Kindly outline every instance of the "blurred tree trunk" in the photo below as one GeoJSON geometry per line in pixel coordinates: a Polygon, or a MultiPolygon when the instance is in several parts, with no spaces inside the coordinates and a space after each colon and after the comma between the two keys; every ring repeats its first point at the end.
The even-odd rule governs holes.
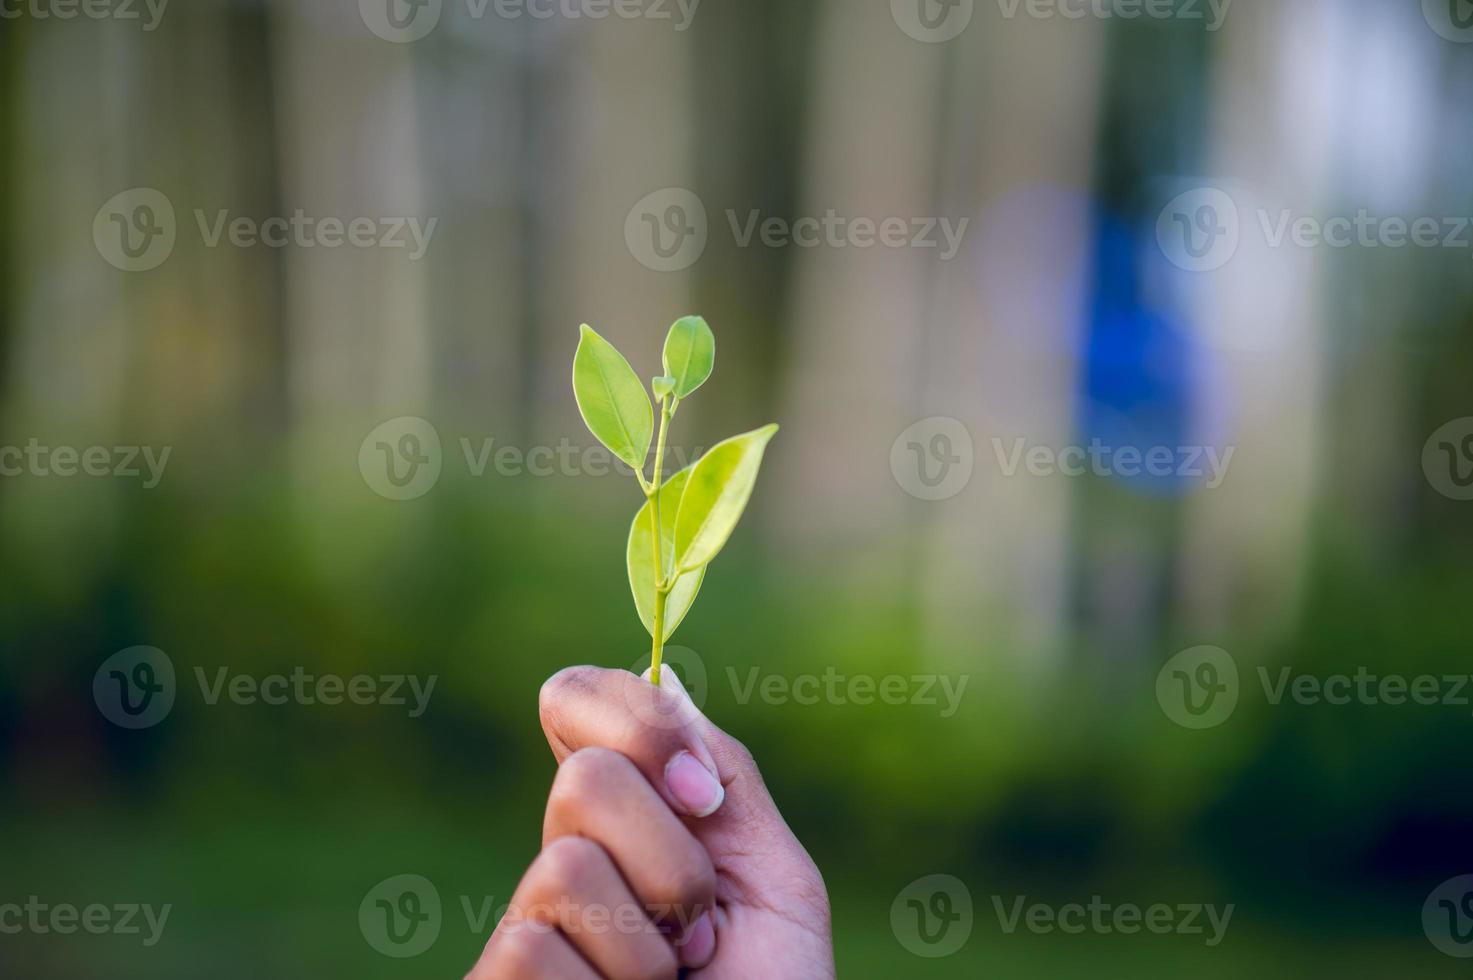
{"type": "MultiPolygon", "coordinates": [[[[26,24],[12,24],[0,34],[0,408],[5,407],[9,378],[10,352],[15,320],[19,315],[19,281],[16,275],[17,236],[21,235],[17,223],[17,211],[20,192],[20,166],[21,64],[26,24]]],[[[5,428],[0,424],[0,434],[4,434],[5,428]]]]}
{"type": "Polygon", "coordinates": [[[1022,437],[1029,445],[1064,446],[1072,441],[1083,316],[1092,272],[1087,244],[1093,228],[1087,193],[1094,165],[1105,28],[1095,21],[1032,20],[1021,17],[1000,28],[986,22],[974,24],[945,96],[948,112],[940,137],[949,211],[976,215],[968,244],[956,261],[937,268],[924,363],[913,405],[917,416],[948,413],[947,404],[957,404],[974,437],[975,470],[971,488],[946,505],[918,504],[928,545],[918,580],[929,603],[934,644],[961,662],[994,664],[1036,681],[1057,664],[1071,633],[1067,607],[1074,480],[1006,474],[1002,460],[1022,437]]]}
{"type": "MultiPolygon", "coordinates": [[[[1276,217],[1284,207],[1298,214],[1338,213],[1341,158],[1331,133],[1305,125],[1305,120],[1347,118],[1363,110],[1337,97],[1338,80],[1355,75],[1361,68],[1334,64],[1326,38],[1344,34],[1356,15],[1343,4],[1306,0],[1300,3],[1242,8],[1223,30],[1211,120],[1207,173],[1229,175],[1243,235],[1234,260],[1202,280],[1194,325],[1221,360],[1236,452],[1230,477],[1220,488],[1191,497],[1186,514],[1180,582],[1183,623],[1200,642],[1215,642],[1233,624],[1254,623],[1258,639],[1269,642],[1293,625],[1309,564],[1309,544],[1315,521],[1316,475],[1327,452],[1326,375],[1335,371],[1328,336],[1334,313],[1332,258],[1325,249],[1268,248],[1259,211],[1276,217]]],[[[1387,393],[1357,392],[1373,412],[1385,411],[1387,393]]],[[[1368,449],[1371,443],[1359,434],[1355,443],[1368,449]]]]}
{"type": "Polygon", "coordinates": [[[1069,432],[1075,339],[1087,269],[1080,245],[1089,232],[1085,209],[1064,207],[1042,217],[1028,208],[1038,200],[1080,201],[1089,178],[1095,107],[1089,97],[1101,47],[1099,28],[1019,19],[998,30],[991,7],[979,4],[969,29],[948,44],[921,44],[898,28],[887,7],[829,3],[820,26],[802,214],[821,215],[830,207],[847,216],[968,219],[958,255],[944,262],[938,250],[816,248],[798,256],[784,422],[789,436],[773,446],[782,498],[792,501],[779,528],[795,556],[816,563],[843,584],[918,598],[926,618],[919,635],[930,659],[975,665],[1005,648],[1047,652],[1058,644],[1065,590],[1068,489],[1062,484],[1001,475],[991,440],[1021,436],[1058,446],[1069,432]],[[975,444],[972,484],[950,501],[924,502],[909,497],[889,471],[890,444],[911,424],[936,415],[965,423],[975,444]],[[1011,281],[995,271],[1021,252],[1035,264],[1032,282],[1011,281]],[[849,54],[856,49],[875,52],[885,71],[849,54]],[[1057,222],[1035,234],[1041,217],[1057,222]]]}
{"type": "MultiPolygon", "coordinates": [[[[623,231],[632,208],[650,193],[667,188],[687,188],[702,197],[693,134],[695,106],[694,57],[690,38],[663,22],[610,20],[599,29],[569,27],[548,57],[547,77],[553,88],[540,94],[536,129],[543,148],[536,172],[527,174],[541,212],[540,240],[548,269],[562,269],[561,275],[543,274],[535,284],[542,329],[536,338],[535,441],[548,444],[567,436],[582,445],[592,444],[572,399],[569,378],[579,323],[589,322],[619,348],[645,382],[661,372],[660,352],[666,329],[677,317],[693,311],[695,284],[710,258],[675,272],[654,271],[641,264],[627,247],[623,231]]],[[[630,509],[638,497],[609,492],[606,480],[578,481],[575,491],[592,506],[630,509]]],[[[683,413],[671,443],[688,449],[700,430],[701,400],[696,398],[683,413]]],[[[707,199],[714,235],[717,215],[707,199]]]]}

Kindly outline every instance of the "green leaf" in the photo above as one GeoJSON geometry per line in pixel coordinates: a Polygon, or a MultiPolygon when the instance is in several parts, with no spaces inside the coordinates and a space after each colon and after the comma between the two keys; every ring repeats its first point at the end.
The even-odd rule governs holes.
{"type": "Polygon", "coordinates": [[[731,535],[750,497],[766,446],[778,429],[775,424],[727,440],[712,448],[693,468],[682,495],[675,530],[676,567],[685,570],[702,567],[714,559],[731,535]]]}
{"type": "Polygon", "coordinates": [[[673,392],[676,384],[676,379],[668,376],[663,376],[652,379],[651,387],[657,401],[662,401],[673,392]]]}
{"type": "Polygon", "coordinates": [[[585,324],[581,328],[581,338],[574,358],[573,387],[580,412],[591,433],[620,459],[638,471],[642,471],[649,449],[653,431],[653,412],[649,398],[637,375],[616,348],[585,324]]]}
{"type": "Polygon", "coordinates": [[[693,316],[680,319],[671,328],[664,345],[663,360],[665,374],[676,379],[675,396],[683,399],[699,388],[710,377],[714,365],[715,343],[711,329],[702,317],[693,316]]]}
{"type": "MultiPolygon", "coordinates": [[[[647,631],[653,635],[656,580],[652,538],[653,524],[651,503],[647,500],[634,519],[628,540],[627,564],[630,583],[638,613],[647,631]]],[[[670,577],[674,567],[676,517],[680,500],[692,470],[686,469],[672,476],[659,491],[662,560],[666,579],[670,577]]],[[[676,581],[666,600],[662,641],[669,638],[691,607],[700,588],[705,572],[704,566],[681,575],[676,581]]]]}

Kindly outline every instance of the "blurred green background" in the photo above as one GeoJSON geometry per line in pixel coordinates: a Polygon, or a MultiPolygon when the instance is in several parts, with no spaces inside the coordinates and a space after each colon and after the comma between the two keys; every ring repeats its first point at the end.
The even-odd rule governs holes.
{"type": "Polygon", "coordinates": [[[1272,704],[1257,674],[1467,675],[1473,505],[1431,467],[1444,426],[1473,436],[1473,248],[1271,244],[1279,215],[1457,220],[1473,213],[1473,51],[1457,0],[1238,0],[1225,11],[1184,0],[1131,19],[1129,3],[1058,6],[924,0],[704,0],[692,10],[651,0],[598,20],[590,4],[383,6],[383,0],[200,0],[66,18],[61,0],[0,8],[0,447],[170,447],[160,481],[20,471],[0,478],[0,902],[171,904],[162,938],[0,932],[0,974],[19,977],[461,977],[486,939],[462,906],[502,905],[535,852],[553,764],[536,721],[540,682],[570,663],[635,667],[648,651],[624,578],[624,538],[640,495],[629,477],[474,464],[483,448],[591,447],[567,383],[579,322],[591,322],[652,377],[668,324],[697,311],[716,329],[716,375],[678,416],[671,442],[687,452],[772,420],[782,423],[748,513],[674,640],[681,668],[705,674],[709,716],[747,743],[831,889],[840,977],[1452,977],[1467,967],[1439,949],[1422,908],[1441,883],[1473,871],[1469,705],[1272,704]],[[1226,937],[1007,932],[995,904],[1090,902],[1234,904],[1226,937]],[[209,704],[194,674],[435,675],[429,707],[209,704]],[[1224,481],[1008,471],[1005,457],[1024,445],[1232,448],[1224,481]],[[438,220],[426,250],[208,242],[216,218],[290,216],[438,220]],[[819,218],[969,219],[958,250],[742,242],[748,220],[819,218]],[[359,927],[359,905],[378,882],[407,872],[431,879],[445,904],[439,939],[418,958],[381,956],[359,927]],[[960,707],[742,698],[752,668],[762,676],[937,677],[966,685],[960,707]],[[1232,717],[1201,731],[1175,724],[1157,695],[1157,674],[1174,654],[1207,644],[1229,652],[1241,675],[1232,717]],[[110,723],[92,689],[104,660],[138,644],[164,650],[178,677],[172,712],[139,731],[110,723]],[[966,945],[948,957],[916,956],[891,908],[910,883],[936,873],[959,878],[975,906],[966,945]],[[439,479],[413,500],[385,497],[371,433],[401,417],[424,418],[439,436],[439,479]],[[1236,252],[1202,270],[1169,244],[1174,201],[1207,187],[1239,209],[1236,252]],[[173,247],[147,270],[106,244],[116,194],[153,188],[172,206],[173,247]],[[927,500],[905,468],[913,425],[955,419],[971,439],[946,448],[971,474],[947,500],[927,500]],[[667,216],[670,188],[689,189],[707,212],[701,250],[664,261],[639,243],[644,215],[667,216]],[[434,26],[414,40],[380,18],[388,9],[434,26]]]}

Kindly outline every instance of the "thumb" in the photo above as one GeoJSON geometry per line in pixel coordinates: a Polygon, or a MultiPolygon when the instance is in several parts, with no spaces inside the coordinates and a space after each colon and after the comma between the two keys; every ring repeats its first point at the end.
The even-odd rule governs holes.
{"type": "MultiPolygon", "coordinates": [[[[725,901],[776,911],[786,923],[806,923],[794,942],[817,942],[819,950],[828,949],[828,902],[822,875],[781,814],[768,789],[753,756],[742,743],[715,724],[692,701],[674,672],[663,668],[660,689],[678,693],[690,722],[686,730],[689,736],[700,741],[713,764],[725,794],[722,804],[706,818],[684,822],[706,849],[725,884],[725,901]]],[[[717,932],[727,927],[724,912],[718,911],[717,932]]]]}
{"type": "MultiPolygon", "coordinates": [[[[700,739],[713,764],[725,793],[724,801],[712,815],[704,819],[697,830],[698,835],[740,833],[745,847],[761,842],[784,845],[797,843],[768,790],[753,755],[742,743],[715,724],[693,700],[677,674],[666,664],[661,667],[660,688],[679,695],[687,706],[683,712],[689,721],[688,731],[700,739]]],[[[647,681],[652,676],[649,668],[641,676],[647,681]]]]}

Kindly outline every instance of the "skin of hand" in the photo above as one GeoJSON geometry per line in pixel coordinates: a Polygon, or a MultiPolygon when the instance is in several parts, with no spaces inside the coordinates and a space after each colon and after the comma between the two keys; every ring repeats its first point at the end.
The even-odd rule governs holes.
{"type": "Polygon", "coordinates": [[[557,673],[542,687],[540,721],[559,766],[546,808],[542,851],[529,868],[468,980],[597,980],[651,980],[681,976],[711,980],[831,980],[834,976],[829,903],[821,875],[778,811],[749,752],[700,713],[671,669],[663,668],[660,688],[626,671],[577,666],[557,673]]]}

